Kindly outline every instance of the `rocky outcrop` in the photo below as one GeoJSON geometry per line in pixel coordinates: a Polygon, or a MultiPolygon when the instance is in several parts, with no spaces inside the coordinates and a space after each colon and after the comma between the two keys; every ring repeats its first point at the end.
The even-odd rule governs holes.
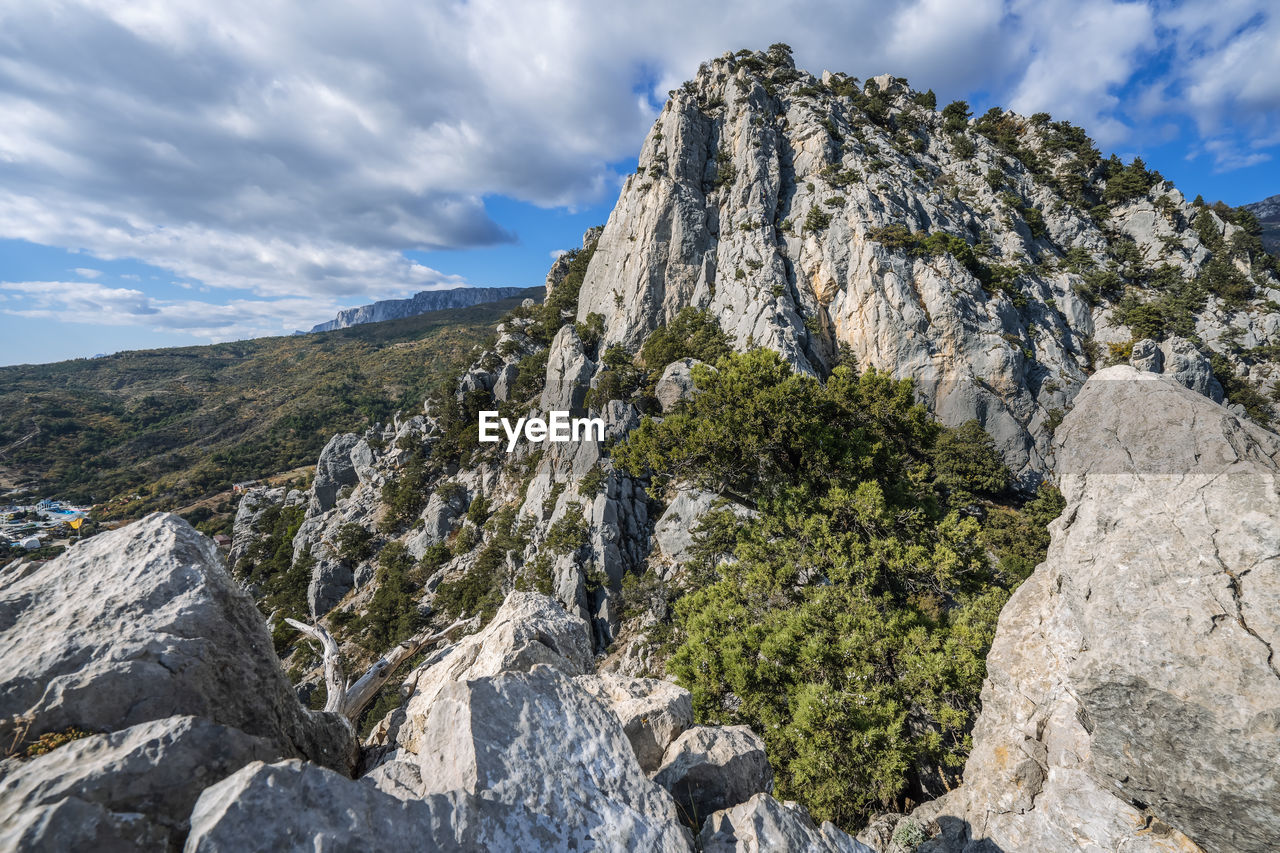
{"type": "Polygon", "coordinates": [[[1059,431],[1059,476],[1067,507],[1053,527],[1048,560],[1019,588],[1001,613],[962,788],[916,811],[915,817],[940,834],[920,850],[1257,851],[1270,850],[1280,833],[1280,742],[1275,735],[1280,713],[1280,678],[1274,653],[1280,638],[1280,439],[1168,378],[1117,365],[1091,377],[1059,431]]]}
{"type": "Polygon", "coordinates": [[[766,755],[763,741],[747,726],[697,726],[687,730],[666,749],[660,767],[654,775],[654,781],[671,792],[684,820],[697,827],[709,814],[741,804],[757,793],[772,793],[773,774],[766,755]]]}
{"type": "Polygon", "coordinates": [[[312,327],[311,333],[323,332],[350,327],[356,325],[410,317],[432,311],[463,308],[525,295],[526,289],[517,287],[461,287],[445,290],[422,291],[407,299],[384,300],[366,305],[340,311],[335,319],[312,327]]]}
{"type": "Polygon", "coordinates": [[[369,470],[373,459],[370,447],[361,437],[353,434],[341,434],[333,437],[322,451],[318,461],[312,491],[312,505],[315,512],[326,512],[334,508],[340,491],[345,487],[354,487],[361,482],[361,474],[369,470]]]}
{"type": "Polygon", "coordinates": [[[191,809],[202,789],[253,761],[298,757],[349,773],[356,759],[355,736],[346,720],[302,708],[278,663],[263,619],[250,598],[231,579],[211,542],[175,515],[156,514],[134,524],[87,539],[54,560],[12,578],[0,592],[0,710],[5,744],[21,747],[43,734],[73,740],[31,760],[12,758],[0,763],[0,848],[31,850],[162,850],[180,847],[191,809]]]}
{"type": "Polygon", "coordinates": [[[1182,385],[1219,403],[1223,401],[1223,389],[1213,374],[1210,360],[1190,341],[1174,336],[1161,342],[1145,339],[1134,343],[1129,365],[1139,370],[1165,375],[1182,385]]]}
{"type": "Polygon", "coordinates": [[[198,716],[270,741],[281,755],[305,757],[333,767],[350,766],[352,743],[346,723],[331,716],[308,712],[300,706],[276,659],[265,623],[251,599],[231,580],[212,542],[175,516],[156,513],[130,526],[96,536],[0,589],[0,718],[27,722],[26,737],[73,728],[107,733],[178,714],[198,716]]]}
{"type": "Polygon", "coordinates": [[[695,359],[687,358],[670,363],[664,370],[655,387],[655,396],[663,413],[670,413],[679,402],[691,398],[695,390],[692,372],[694,365],[703,363],[695,359]]]}
{"type": "MultiPolygon", "coordinates": [[[[640,150],[638,171],[627,178],[586,274],[577,319],[594,312],[606,317],[605,343],[639,349],[647,335],[690,306],[708,310],[742,350],[757,345],[777,350],[798,369],[822,374],[846,348],[857,364],[914,379],[923,401],[949,426],[978,419],[1025,484],[1049,472],[1052,428],[1088,375],[1098,344],[1125,344],[1132,334],[1117,322],[1107,296],[1090,295],[1088,277],[1108,266],[1112,243],[1129,242],[1148,269],[1166,264],[1193,280],[1211,257],[1190,222],[1200,214],[1167,182],[1114,208],[1108,222],[1094,221],[1085,198],[1068,196],[1049,174],[1057,169],[1084,175],[1091,193],[1101,193],[1101,170],[1066,153],[1052,126],[1006,113],[1026,154],[1017,156],[977,130],[951,127],[900,80],[886,75],[862,83],[837,73],[818,78],[796,69],[783,52],[724,56],[702,66],[694,79],[673,93],[640,150]],[[984,256],[922,248],[929,236],[954,238],[984,256]]],[[[1199,313],[1200,337],[1224,354],[1217,336],[1246,321],[1213,300],[1199,313]]],[[[1229,243],[1239,228],[1206,209],[1206,214],[1229,243]]],[[[1270,288],[1276,281],[1243,258],[1237,262],[1270,288]]],[[[1258,314],[1280,319],[1259,289],[1258,314]]],[[[1255,379],[1274,383],[1273,372],[1263,369],[1255,379]]]]}
{"type": "Polygon", "coordinates": [[[678,490],[654,526],[653,537],[658,555],[677,566],[690,558],[695,539],[694,533],[703,516],[714,510],[722,508],[745,520],[754,516],[755,511],[703,490],[689,488],[678,490]]]}
{"type": "Polygon", "coordinates": [[[403,708],[391,714],[375,731],[374,741],[394,745],[409,755],[421,755],[427,748],[420,728],[440,692],[448,685],[507,672],[526,672],[539,664],[545,664],[570,676],[584,675],[594,669],[592,650],[585,624],[548,598],[537,593],[511,593],[490,623],[481,631],[465,638],[427,661],[405,679],[408,697],[403,708]]]}
{"type": "Polygon", "coordinates": [[[212,784],[254,761],[273,761],[281,755],[279,749],[267,740],[198,717],[182,716],[154,720],[114,732],[76,740],[27,762],[9,759],[0,766],[0,849],[45,850],[112,849],[106,839],[124,832],[120,844],[163,850],[186,834],[188,817],[204,785],[212,784]],[[65,826],[68,811],[79,814],[73,826],[65,826]]]}
{"type": "MultiPolygon", "coordinates": [[[[663,789],[645,777],[616,716],[554,667],[542,664],[530,670],[449,683],[440,690],[424,718],[415,725],[417,752],[411,766],[396,774],[392,792],[419,796],[458,790],[507,804],[523,806],[565,828],[573,836],[605,849],[686,850],[688,845],[677,822],[675,805],[663,789]]],[[[385,777],[375,773],[376,784],[385,777]]]]}
{"type": "Polygon", "coordinates": [[[689,692],[671,683],[655,679],[641,679],[605,674],[581,676],[575,681],[579,687],[605,704],[620,721],[641,767],[647,773],[654,773],[661,767],[666,750],[693,722],[692,700],[689,692]]]}
{"type": "Polygon", "coordinates": [[[190,853],[241,853],[248,850],[268,850],[274,853],[312,853],[317,850],[412,850],[469,853],[570,849],[577,838],[570,829],[518,807],[456,791],[403,801],[366,784],[297,760],[268,765],[256,762],[203,793],[191,817],[192,830],[185,849],[190,853]]]}
{"type": "Polygon", "coordinates": [[[232,528],[232,543],[228,558],[228,565],[234,569],[251,545],[267,534],[260,525],[270,507],[280,505],[285,501],[286,491],[282,488],[254,487],[245,492],[238,505],[232,528]]]}
{"type": "Polygon", "coordinates": [[[795,803],[782,803],[765,793],[759,793],[737,806],[712,814],[703,826],[698,840],[702,853],[762,853],[766,851],[805,851],[809,853],[877,853],[870,848],[849,837],[828,821],[818,827],[805,810],[795,803]]]}

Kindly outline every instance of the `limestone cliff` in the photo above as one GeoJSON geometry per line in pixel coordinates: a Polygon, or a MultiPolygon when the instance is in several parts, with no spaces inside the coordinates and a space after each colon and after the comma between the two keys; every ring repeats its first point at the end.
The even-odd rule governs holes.
{"type": "Polygon", "coordinates": [[[1053,527],[1049,559],[1020,587],[1001,614],[962,788],[916,811],[914,818],[940,834],[921,851],[1266,851],[1280,835],[1280,751],[1275,734],[1280,714],[1280,674],[1273,654],[1280,637],[1280,437],[1235,416],[1171,380],[1117,365],[1092,376],[1058,433],[1059,477],[1068,506],[1053,527]]]}

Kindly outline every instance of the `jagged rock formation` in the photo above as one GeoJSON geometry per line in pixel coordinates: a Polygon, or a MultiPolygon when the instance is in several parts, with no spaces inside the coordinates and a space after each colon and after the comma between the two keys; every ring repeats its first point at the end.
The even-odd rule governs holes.
{"type": "Polygon", "coordinates": [[[1174,336],[1162,342],[1146,339],[1134,343],[1130,360],[1130,365],[1139,370],[1165,375],[1182,385],[1219,403],[1223,402],[1223,389],[1213,374],[1210,362],[1189,340],[1174,336]]]}
{"type": "Polygon", "coordinates": [[[331,331],[356,325],[410,317],[431,311],[461,308],[516,297],[524,293],[527,288],[515,287],[462,287],[445,290],[422,291],[409,298],[378,301],[370,304],[340,311],[333,320],[313,326],[310,333],[331,331]]]}
{"type": "Polygon", "coordinates": [[[1280,713],[1280,674],[1273,654],[1280,637],[1280,439],[1169,379],[1117,365],[1092,376],[1059,431],[1059,476],[1067,507],[1055,525],[1048,559],[1017,591],[1003,611],[990,655],[982,709],[961,788],[914,813],[940,834],[921,851],[1260,851],[1272,849],[1280,831],[1280,744],[1275,735],[1280,713]]]}
{"type": "Polygon", "coordinates": [[[7,758],[1,771],[0,847],[31,849],[110,849],[113,843],[156,849],[180,837],[199,789],[252,760],[300,757],[349,772],[355,761],[354,733],[343,719],[303,709],[277,662],[265,625],[252,600],[231,581],[211,541],[174,516],[157,513],[126,528],[93,537],[54,560],[10,576],[0,594],[0,708],[5,743],[21,744],[42,735],[73,730],[96,733],[26,763],[7,758]]]}
{"type": "MultiPolygon", "coordinates": [[[[603,232],[582,288],[578,320],[596,312],[605,318],[605,342],[636,348],[648,333],[690,305],[710,310],[741,347],[757,345],[778,350],[799,369],[824,372],[846,344],[859,364],[916,379],[921,396],[944,422],[954,425],[976,417],[996,439],[1012,469],[1027,479],[1049,471],[1051,428],[1093,368],[1094,344],[1128,340],[1104,301],[1094,308],[1084,297],[1085,267],[1103,266],[1121,243],[1141,264],[1167,264],[1185,277],[1198,275],[1210,254],[1190,223],[1198,214],[1171,185],[1162,182],[1114,206],[1107,223],[1094,219],[1083,196],[1067,197],[1060,175],[1074,174],[1085,187],[1098,182],[1101,169],[1069,152],[1058,129],[1043,121],[1001,116],[1017,132],[1017,156],[963,122],[952,126],[899,80],[886,75],[862,85],[842,75],[813,76],[794,68],[786,53],[725,56],[704,65],[694,80],[673,93],[641,149],[638,172],[630,176],[603,232]],[[986,255],[986,261],[958,260],[965,252],[910,250],[928,235],[952,235],[986,255]],[[1009,278],[999,287],[986,280],[992,272],[1009,278]]],[[[1211,297],[1196,332],[1210,344],[1240,319],[1211,297]]],[[[1263,328],[1248,327],[1267,341],[1276,342],[1280,317],[1273,307],[1263,328]]],[[[1239,229],[1209,214],[1227,243],[1239,229]]],[[[1269,299],[1280,297],[1275,279],[1260,275],[1269,299]]]]}
{"type": "MultiPolygon", "coordinates": [[[[750,731],[691,728],[689,694],[666,682],[595,675],[588,625],[545,596],[514,593],[484,630],[432,655],[405,680],[413,696],[379,737],[389,746],[368,751],[362,763],[372,771],[352,780],[354,745],[349,724],[336,716],[305,711],[296,701],[273,654],[262,617],[230,581],[210,542],[174,516],[157,515],[75,546],[63,557],[15,576],[0,595],[1,712],[26,724],[28,736],[74,727],[99,731],[32,758],[0,761],[0,848],[39,851],[76,849],[221,851],[342,849],[517,850],[571,849],[688,851],[703,820],[682,819],[660,771],[649,776],[655,750],[730,809],[750,800],[752,808],[782,815],[788,838],[808,839],[814,827],[802,810],[784,809],[767,796],[767,766],[750,731]]],[[[806,850],[858,850],[848,837],[828,825],[806,850]]],[[[745,825],[718,812],[709,816],[719,827],[745,825]]]]}

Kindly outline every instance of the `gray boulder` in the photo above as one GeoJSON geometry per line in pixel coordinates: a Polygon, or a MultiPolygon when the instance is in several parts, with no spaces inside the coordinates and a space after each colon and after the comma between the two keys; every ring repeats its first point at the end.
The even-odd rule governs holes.
{"type": "Polygon", "coordinates": [[[0,843],[6,851],[38,851],[42,853],[64,853],[68,851],[93,851],[97,853],[132,853],[167,849],[171,840],[164,829],[137,814],[112,812],[101,806],[72,796],[48,805],[37,806],[13,815],[0,833],[0,843]]]}
{"type": "Polygon", "coordinates": [[[496,401],[505,402],[510,400],[519,372],[517,365],[509,363],[504,365],[496,371],[492,392],[496,401]]]}
{"type": "Polygon", "coordinates": [[[766,755],[763,741],[747,726],[726,727],[698,726],[689,729],[667,748],[661,766],[654,775],[654,781],[672,793],[683,819],[692,826],[698,826],[707,815],[745,802],[757,793],[772,793],[773,775],[766,755]]]}
{"type": "Polygon", "coordinates": [[[758,793],[743,803],[710,815],[703,825],[698,839],[702,853],[842,853],[875,853],[873,849],[855,840],[829,822],[817,826],[804,808],[794,803],[782,803],[766,793],[758,793]]]}
{"type": "Polygon", "coordinates": [[[415,754],[425,749],[421,727],[441,690],[451,683],[509,672],[528,671],[538,664],[547,664],[572,677],[593,671],[594,658],[586,624],[579,618],[568,613],[551,598],[532,592],[514,592],[509,595],[493,619],[483,630],[466,637],[429,659],[405,678],[405,684],[411,688],[404,708],[391,713],[374,732],[373,741],[382,745],[396,746],[415,754]]]}
{"type": "Polygon", "coordinates": [[[687,839],[676,819],[676,808],[667,793],[648,779],[640,767],[618,719],[559,670],[544,664],[530,670],[444,684],[419,727],[417,755],[397,757],[413,768],[378,768],[372,779],[394,793],[419,797],[460,790],[546,816],[591,848],[687,851],[687,839]]]}
{"type": "Polygon", "coordinates": [[[335,436],[327,443],[318,460],[312,491],[313,497],[312,514],[326,512],[334,508],[338,494],[344,486],[354,486],[359,483],[358,466],[368,466],[372,461],[371,450],[366,442],[355,434],[341,434],[335,436]]]}
{"type": "Polygon", "coordinates": [[[191,831],[184,849],[189,853],[244,853],[249,850],[276,853],[315,853],[319,851],[400,850],[482,853],[499,850],[524,851],[571,849],[577,840],[570,828],[518,806],[459,792],[433,794],[417,799],[403,800],[314,765],[294,760],[270,765],[254,763],[204,792],[191,814],[191,831]]]}
{"type": "Polygon", "coordinates": [[[323,556],[317,557],[307,591],[308,606],[313,619],[321,618],[340,602],[355,584],[355,576],[350,566],[340,560],[330,559],[326,550],[323,556]]]}
{"type": "Polygon", "coordinates": [[[655,387],[655,396],[659,403],[664,414],[671,412],[679,402],[693,397],[695,386],[692,373],[693,366],[703,362],[690,358],[685,358],[667,365],[655,387]]]}
{"type": "Polygon", "coordinates": [[[583,401],[595,369],[593,363],[586,355],[581,341],[572,325],[564,325],[557,333],[550,346],[546,376],[546,383],[541,399],[541,411],[545,413],[557,410],[581,413],[583,401]]]}
{"type": "Polygon", "coordinates": [[[277,660],[264,620],[251,599],[231,580],[212,542],[176,516],[157,513],[126,527],[94,536],[0,589],[0,718],[11,728],[21,719],[29,723],[28,738],[73,727],[107,733],[178,714],[198,716],[267,740],[282,756],[299,756],[345,770],[354,759],[354,741],[348,723],[332,715],[313,713],[300,706],[277,660]]]}
{"type": "Polygon", "coordinates": [[[654,542],[662,556],[676,564],[687,561],[694,543],[694,530],[704,515],[719,505],[731,511],[740,518],[745,519],[755,516],[755,511],[726,500],[710,492],[697,489],[683,489],[678,491],[656,523],[653,534],[654,542]]]}
{"type": "Polygon", "coordinates": [[[153,721],[108,734],[102,734],[76,740],[28,761],[10,759],[0,763],[0,849],[47,850],[104,849],[100,847],[81,847],[99,833],[113,834],[122,827],[130,828],[126,835],[162,849],[176,844],[186,834],[188,817],[202,789],[255,760],[275,760],[279,751],[267,741],[203,719],[186,716],[153,721]],[[59,826],[68,810],[81,814],[88,833],[71,845],[59,826]]]}
{"type": "Polygon", "coordinates": [[[234,570],[251,545],[260,539],[266,533],[261,528],[263,518],[271,507],[283,504],[286,497],[284,488],[255,487],[247,490],[242,497],[238,506],[232,529],[232,542],[227,563],[234,570]]]}
{"type": "Polygon", "coordinates": [[[1165,375],[1182,385],[1219,403],[1223,402],[1224,394],[1222,387],[1213,373],[1210,361],[1191,341],[1178,337],[1171,337],[1160,343],[1146,338],[1134,344],[1129,364],[1140,371],[1165,375]]]}
{"type": "Polygon", "coordinates": [[[690,692],[669,682],[657,679],[633,678],[607,674],[581,676],[575,680],[579,687],[605,704],[618,717],[643,771],[654,772],[660,767],[667,747],[694,722],[690,692]]]}
{"type": "Polygon", "coordinates": [[[1280,641],[1280,439],[1170,379],[1124,365],[1102,370],[1089,380],[1058,432],[1057,460],[1066,509],[1053,526],[1049,557],[1016,592],[1001,613],[962,788],[917,810],[915,816],[939,835],[921,850],[1167,851],[1200,849],[1214,853],[1271,850],[1280,834],[1280,678],[1272,652],[1280,641]]]}

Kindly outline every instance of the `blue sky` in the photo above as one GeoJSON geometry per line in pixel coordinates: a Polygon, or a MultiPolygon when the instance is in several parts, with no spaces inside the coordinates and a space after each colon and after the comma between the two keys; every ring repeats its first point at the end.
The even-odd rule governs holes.
{"type": "Polygon", "coordinates": [[[584,228],[604,221],[667,90],[692,76],[699,62],[728,50],[787,41],[802,68],[840,70],[861,77],[890,72],[950,99],[1052,114],[1084,126],[1106,152],[1141,156],[1187,193],[1239,205],[1280,192],[1280,10],[1261,0],[1189,3],[1100,0],[819,0],[682,3],[654,0],[640,9],[578,0],[379,0],[365,4],[260,2],[121,4],[89,1],[9,4],[0,14],[0,301],[0,364],[46,361],[140,347],[183,345],[287,332],[326,320],[340,308],[443,286],[540,284],[553,252],[576,245],[584,228]]]}

